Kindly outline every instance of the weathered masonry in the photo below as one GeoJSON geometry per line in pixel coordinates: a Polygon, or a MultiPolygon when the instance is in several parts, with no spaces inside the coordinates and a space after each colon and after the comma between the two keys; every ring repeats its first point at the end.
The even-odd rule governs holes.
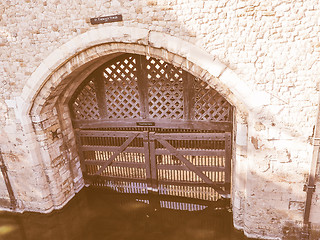
{"type": "MultiPolygon", "coordinates": [[[[13,211],[27,211],[48,212],[62,207],[87,184],[115,187],[121,191],[134,191],[140,193],[155,190],[164,198],[168,199],[172,196],[197,199],[199,206],[205,201],[213,202],[223,198],[230,198],[235,227],[244,231],[247,236],[269,239],[318,239],[320,227],[319,174],[319,121],[317,116],[319,104],[320,6],[311,0],[290,2],[280,1],[227,1],[149,0],[73,1],[49,0],[45,1],[4,1],[0,3],[0,169],[0,204],[2,209],[13,211]]],[[[193,205],[190,210],[200,210],[193,205]]]]}

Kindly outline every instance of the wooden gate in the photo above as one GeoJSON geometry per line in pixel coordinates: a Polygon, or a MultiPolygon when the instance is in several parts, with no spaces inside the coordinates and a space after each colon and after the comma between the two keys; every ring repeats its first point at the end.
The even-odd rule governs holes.
{"type": "Polygon", "coordinates": [[[231,157],[232,107],[226,100],[206,83],[196,78],[183,70],[161,60],[139,55],[124,54],[119,57],[101,66],[79,87],[70,102],[70,106],[84,178],[90,184],[98,186],[108,186],[120,192],[131,192],[144,194],[151,190],[156,191],[161,195],[176,196],[199,199],[207,201],[215,201],[223,197],[228,197],[230,193],[231,157]]]}

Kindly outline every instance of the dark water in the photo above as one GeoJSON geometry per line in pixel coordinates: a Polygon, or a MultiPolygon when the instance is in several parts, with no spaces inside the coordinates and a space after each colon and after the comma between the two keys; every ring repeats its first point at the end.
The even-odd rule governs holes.
{"type": "Polygon", "coordinates": [[[116,193],[104,190],[85,188],[66,206],[61,210],[47,214],[31,213],[15,214],[2,212],[0,215],[0,240],[73,240],[71,239],[87,240],[108,239],[113,240],[132,240],[136,239],[143,240],[155,240],[159,239],[164,240],[206,240],[210,239],[219,240],[239,240],[246,239],[241,233],[233,229],[232,224],[232,214],[226,210],[214,210],[211,206],[199,211],[183,211],[160,208],[159,203],[152,198],[149,198],[149,204],[142,202],[135,196],[116,193]]]}

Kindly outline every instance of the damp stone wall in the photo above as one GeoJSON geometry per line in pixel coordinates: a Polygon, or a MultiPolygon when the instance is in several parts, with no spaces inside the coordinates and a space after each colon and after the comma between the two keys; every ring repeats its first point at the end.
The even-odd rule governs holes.
{"type": "MultiPolygon", "coordinates": [[[[31,0],[5,0],[0,2],[0,142],[1,152],[17,203],[16,211],[27,211],[48,212],[62,207],[84,186],[78,157],[76,153],[67,107],[60,102],[66,87],[73,85],[61,72],[69,73],[74,72],[73,78],[82,79],[77,71],[89,61],[90,52],[84,50],[104,43],[105,36],[112,35],[107,41],[110,52],[114,49],[135,53],[153,54],[168,60],[172,53],[172,62],[200,77],[211,79],[210,71],[206,70],[205,56],[212,57],[215,74],[211,84],[235,106],[232,201],[235,227],[244,231],[247,236],[269,239],[300,239],[306,193],[302,190],[308,176],[312,155],[312,140],[319,100],[320,52],[320,6],[315,0],[293,1],[223,0],[219,1],[187,0],[109,0],[83,1],[49,0],[45,1],[31,0]],[[94,25],[90,24],[90,18],[121,14],[124,21],[94,25]],[[55,101],[53,105],[45,105],[51,101],[55,101]],[[47,84],[52,77],[52,86],[47,84]]],[[[318,182],[313,198],[310,219],[312,228],[311,237],[318,240],[320,223],[320,187],[318,182]]],[[[10,198],[3,177],[0,175],[0,204],[3,209],[10,210],[10,198]]],[[[97,46],[94,51],[97,57],[101,55],[97,46]]]]}

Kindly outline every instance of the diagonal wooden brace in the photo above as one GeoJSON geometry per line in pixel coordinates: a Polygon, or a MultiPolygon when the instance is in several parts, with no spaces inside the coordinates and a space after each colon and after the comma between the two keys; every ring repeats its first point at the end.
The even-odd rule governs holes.
{"type": "Polygon", "coordinates": [[[182,162],[186,165],[187,168],[197,174],[204,182],[208,184],[213,188],[220,194],[224,195],[225,193],[225,191],[218,186],[216,184],[194,165],[189,161],[182,155],[169,143],[165,140],[160,138],[157,138],[157,142],[158,140],[162,145],[168,149],[170,153],[176,157],[182,162]]]}
{"type": "Polygon", "coordinates": [[[129,145],[140,133],[135,133],[130,137],[120,146],[118,150],[113,153],[113,154],[101,167],[94,175],[100,175],[104,169],[112,163],[119,154],[123,152],[129,145]]]}

